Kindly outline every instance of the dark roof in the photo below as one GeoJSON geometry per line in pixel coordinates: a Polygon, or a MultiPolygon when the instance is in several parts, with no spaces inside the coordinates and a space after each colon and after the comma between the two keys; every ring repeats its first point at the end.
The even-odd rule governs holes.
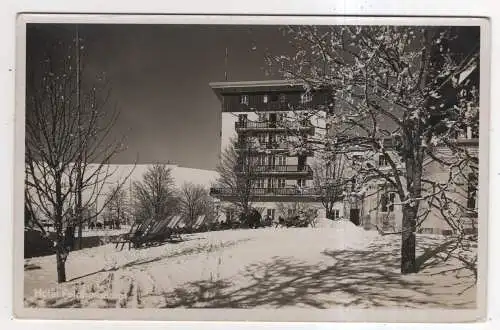
{"type": "Polygon", "coordinates": [[[267,92],[294,91],[303,91],[304,89],[303,85],[300,81],[286,80],[265,80],[261,81],[253,81],[213,82],[209,83],[209,85],[219,98],[224,94],[250,93],[257,92],[267,92]]]}

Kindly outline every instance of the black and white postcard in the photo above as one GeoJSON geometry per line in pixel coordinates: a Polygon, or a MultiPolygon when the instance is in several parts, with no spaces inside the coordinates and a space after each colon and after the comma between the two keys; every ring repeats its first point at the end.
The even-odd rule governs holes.
{"type": "Polygon", "coordinates": [[[15,314],[22,318],[84,319],[312,321],[453,322],[484,320],[486,313],[486,258],[488,209],[489,23],[486,19],[367,17],[150,16],[40,15],[20,15],[18,23],[15,195],[15,314]]]}

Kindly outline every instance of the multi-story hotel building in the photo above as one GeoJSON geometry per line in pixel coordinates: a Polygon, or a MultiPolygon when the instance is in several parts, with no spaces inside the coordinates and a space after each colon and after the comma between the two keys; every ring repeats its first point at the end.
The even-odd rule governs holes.
{"type": "MultiPolygon", "coordinates": [[[[304,202],[314,204],[319,210],[321,206],[312,186],[313,173],[311,165],[314,160],[314,151],[295,148],[297,139],[325,134],[325,115],[330,104],[329,95],[326,91],[306,91],[302,85],[279,80],[264,81],[234,82],[217,82],[209,84],[221,102],[222,117],[221,148],[223,152],[230,144],[232,140],[236,141],[236,148],[240,157],[240,166],[237,170],[242,177],[251,173],[254,182],[250,190],[252,206],[260,210],[263,217],[268,216],[272,219],[279,217],[277,203],[304,202]],[[307,118],[300,118],[300,113],[309,113],[313,110],[314,115],[307,118]]],[[[212,187],[211,194],[224,202],[230,202],[237,198],[234,190],[222,187],[212,187]]],[[[225,217],[234,217],[228,211],[225,217]]]]}
{"type": "MultiPolygon", "coordinates": [[[[250,192],[252,206],[260,211],[261,215],[275,219],[280,216],[287,217],[278,206],[298,202],[306,203],[310,207],[318,210],[318,216],[325,216],[325,212],[318,189],[313,184],[313,170],[311,166],[317,158],[313,148],[298,150],[296,140],[306,136],[308,140],[321,139],[326,133],[327,114],[334,109],[330,90],[307,92],[301,84],[294,84],[289,81],[266,81],[232,82],[217,82],[209,84],[221,103],[222,128],[221,133],[221,151],[226,149],[235,139],[240,163],[236,170],[237,175],[245,176],[252,172],[253,183],[250,192]],[[306,118],[301,118],[301,113],[315,114],[306,118]]],[[[345,218],[367,229],[400,230],[402,219],[402,207],[395,193],[379,189],[384,183],[382,179],[373,181],[363,189],[363,193],[351,194],[347,185],[344,194],[343,200],[335,204],[334,218],[345,218]]],[[[461,215],[468,227],[474,227],[477,222],[477,178],[471,179],[472,173],[466,173],[460,180],[454,182],[453,195],[456,203],[464,205],[468,211],[461,215]]],[[[235,191],[226,187],[212,186],[211,195],[221,200],[223,213],[222,218],[233,220],[237,215],[231,211],[231,205],[238,197],[235,191]]],[[[433,209],[419,228],[425,233],[445,233],[453,230],[440,213],[440,209],[433,209]]],[[[435,182],[446,181],[450,174],[450,168],[428,158],[424,163],[424,177],[435,182]]],[[[472,155],[478,155],[478,130],[468,127],[462,136],[457,137],[456,144],[467,148],[472,155]]],[[[373,165],[382,171],[390,171],[387,160],[376,154],[359,154],[363,158],[369,158],[373,165]]],[[[439,147],[437,151],[445,157],[451,150],[439,147]]],[[[349,159],[356,159],[356,150],[349,154],[349,159]]],[[[344,174],[348,176],[354,167],[346,169],[344,174]]],[[[387,140],[386,148],[391,149],[391,141],[387,140]]],[[[401,173],[405,173],[403,164],[399,164],[401,173]]],[[[394,160],[398,157],[394,151],[394,160]]]]}

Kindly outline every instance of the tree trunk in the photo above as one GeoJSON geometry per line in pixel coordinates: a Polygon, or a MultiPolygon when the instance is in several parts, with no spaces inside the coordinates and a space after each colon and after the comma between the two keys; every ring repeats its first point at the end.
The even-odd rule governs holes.
{"type": "Polygon", "coordinates": [[[64,261],[60,254],[60,252],[57,252],[56,259],[57,257],[57,272],[58,280],[57,278],[58,283],[62,283],[66,282],[65,261],[64,263],[64,261]]]}
{"type": "Polygon", "coordinates": [[[56,247],[56,255],[57,275],[57,279],[58,283],[61,283],[66,282],[66,273],[65,268],[66,256],[62,249],[64,249],[64,246],[63,241],[58,241],[56,247]]]}
{"type": "Polygon", "coordinates": [[[75,209],[76,223],[74,228],[78,228],[78,236],[75,244],[71,246],[76,249],[82,249],[82,233],[83,217],[82,210],[83,212],[82,203],[82,164],[81,155],[78,163],[77,174],[76,190],[75,203],[75,209]]]}
{"type": "Polygon", "coordinates": [[[56,264],[58,283],[61,283],[66,281],[65,263],[67,255],[65,253],[65,234],[63,231],[63,208],[64,202],[62,198],[62,187],[61,180],[62,176],[60,173],[56,173],[55,180],[55,188],[56,202],[54,206],[55,210],[54,219],[54,228],[56,232],[55,251],[56,249],[56,264]]]}
{"type": "Polygon", "coordinates": [[[410,151],[405,160],[406,174],[406,187],[407,192],[406,196],[399,195],[405,203],[402,208],[403,212],[402,227],[401,258],[401,274],[414,273],[418,271],[416,261],[416,225],[422,189],[423,159],[423,153],[421,149],[421,131],[420,127],[415,127],[412,135],[411,133],[406,136],[405,149],[410,151]]]}
{"type": "Polygon", "coordinates": [[[415,234],[416,230],[416,219],[417,211],[415,206],[404,205],[403,208],[402,233],[401,256],[401,273],[403,274],[414,273],[418,271],[416,265],[416,257],[415,253],[416,247],[416,238],[415,234]]]}
{"type": "Polygon", "coordinates": [[[83,231],[83,225],[81,222],[78,227],[78,246],[78,250],[81,250],[82,248],[83,231]]]}

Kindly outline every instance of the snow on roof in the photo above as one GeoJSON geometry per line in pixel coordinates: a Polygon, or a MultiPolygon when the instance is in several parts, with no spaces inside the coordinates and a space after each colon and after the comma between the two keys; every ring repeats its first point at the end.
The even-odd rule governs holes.
{"type": "Polygon", "coordinates": [[[209,83],[209,86],[214,89],[231,88],[259,87],[265,87],[288,86],[302,86],[301,82],[290,80],[264,80],[260,81],[236,81],[228,82],[230,81],[218,82],[213,82],[209,83]]]}
{"type": "Polygon", "coordinates": [[[216,94],[219,99],[223,92],[228,93],[266,91],[300,90],[304,89],[302,83],[296,80],[263,80],[261,81],[236,81],[230,82],[226,81],[222,82],[212,82],[208,84],[213,90],[216,94]]]}

